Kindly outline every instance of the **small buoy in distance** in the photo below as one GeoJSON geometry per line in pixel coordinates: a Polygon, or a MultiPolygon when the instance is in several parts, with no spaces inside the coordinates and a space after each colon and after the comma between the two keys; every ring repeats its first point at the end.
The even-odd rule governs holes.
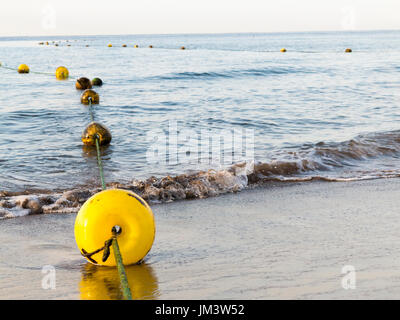
{"type": "Polygon", "coordinates": [[[112,44],[108,44],[108,47],[112,47],[112,44]]]}
{"type": "Polygon", "coordinates": [[[69,72],[67,68],[63,66],[61,66],[57,68],[56,71],[55,76],[56,74],[56,79],[60,80],[64,80],[68,79],[69,75],[69,72]]]}
{"type": "Polygon", "coordinates": [[[92,88],[92,84],[90,80],[89,79],[85,77],[80,77],[82,78],[77,79],[75,86],[76,86],[76,89],[81,90],[91,89],[92,88]]]}
{"type": "Polygon", "coordinates": [[[39,45],[44,45],[44,42],[39,42],[39,45]]]}
{"type": "Polygon", "coordinates": [[[98,94],[93,90],[89,89],[88,89],[84,91],[81,96],[81,103],[87,105],[89,105],[89,101],[91,100],[91,103],[94,104],[99,104],[100,99],[98,94]]]}
{"type": "Polygon", "coordinates": [[[140,47],[136,44],[135,43],[134,48],[138,48],[140,47]]]}
{"type": "Polygon", "coordinates": [[[345,50],[346,53],[351,53],[352,51],[352,49],[350,48],[348,48],[346,49],[345,50]]]}
{"type": "Polygon", "coordinates": [[[104,125],[100,123],[96,122],[91,122],[85,129],[82,134],[81,141],[87,146],[96,146],[96,141],[97,137],[101,146],[110,144],[112,137],[112,136],[108,128],[104,125]]]}
{"type": "Polygon", "coordinates": [[[58,42],[57,44],[56,42],[55,46],[59,46],[58,42]]]}
{"type": "Polygon", "coordinates": [[[151,45],[149,45],[149,48],[153,48],[153,46],[151,45]]]}
{"type": "Polygon", "coordinates": [[[122,47],[127,47],[127,45],[125,44],[123,44],[122,47]]]}
{"type": "Polygon", "coordinates": [[[26,64],[23,64],[19,65],[18,69],[18,73],[25,74],[25,73],[29,73],[30,69],[29,68],[26,64]]]}
{"type": "Polygon", "coordinates": [[[84,46],[87,47],[89,47],[89,45],[84,46]]]}
{"type": "MultiPolygon", "coordinates": [[[[155,238],[156,227],[155,226],[154,216],[150,207],[141,197],[131,191],[118,189],[109,189],[96,194],[87,200],[77,215],[74,228],[75,238],[78,248],[81,252],[92,252],[104,246],[104,242],[112,237],[112,228],[119,225],[121,232],[117,237],[119,247],[124,265],[132,265],[141,262],[151,249],[155,238]]],[[[110,254],[106,262],[102,261],[103,252],[96,253],[91,257],[97,264],[111,267],[116,266],[113,249],[111,245],[110,254]]]]}
{"type": "Polygon", "coordinates": [[[282,48],[281,50],[280,48],[280,52],[287,52],[286,48],[282,48]]]}
{"type": "Polygon", "coordinates": [[[183,46],[179,49],[183,50],[187,49],[183,46]]]}
{"type": "Polygon", "coordinates": [[[91,82],[93,86],[101,86],[103,85],[103,81],[99,78],[93,78],[91,82]]]}

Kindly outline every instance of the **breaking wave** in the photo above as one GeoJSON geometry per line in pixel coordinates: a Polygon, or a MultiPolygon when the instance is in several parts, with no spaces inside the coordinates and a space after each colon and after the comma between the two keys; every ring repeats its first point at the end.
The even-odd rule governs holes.
{"type": "MultiPolygon", "coordinates": [[[[400,130],[362,135],[350,140],[341,142],[321,142],[314,144],[308,144],[301,146],[295,150],[282,150],[274,155],[274,159],[268,161],[248,162],[239,163],[222,170],[210,170],[174,176],[156,177],[152,176],[144,180],[133,179],[129,184],[116,182],[108,184],[108,188],[120,188],[133,191],[151,203],[163,203],[187,199],[198,199],[217,196],[226,193],[234,193],[253,186],[259,186],[272,181],[277,182],[333,181],[348,181],[395,177],[400,177],[400,169],[392,162],[400,159],[400,130]]],[[[51,213],[75,213],[86,200],[102,189],[88,186],[82,186],[76,189],[63,191],[29,190],[22,192],[0,192],[0,219],[34,214],[51,213]]]]}

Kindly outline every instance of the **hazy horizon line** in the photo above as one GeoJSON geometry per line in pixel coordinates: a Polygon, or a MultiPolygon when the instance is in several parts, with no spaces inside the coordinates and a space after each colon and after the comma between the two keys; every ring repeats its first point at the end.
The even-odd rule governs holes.
{"type": "Polygon", "coordinates": [[[121,34],[117,33],[103,34],[73,34],[65,35],[67,34],[53,35],[0,35],[0,38],[25,38],[29,37],[34,38],[49,37],[47,38],[56,37],[83,37],[98,36],[102,37],[111,36],[158,36],[179,35],[183,36],[188,35],[222,35],[245,34],[275,34],[294,33],[292,34],[301,33],[330,33],[341,32],[345,33],[370,32],[381,32],[400,31],[400,29],[369,29],[347,30],[342,30],[315,30],[293,31],[256,31],[234,32],[228,32],[202,33],[198,32],[186,33],[137,33],[139,34],[131,33],[121,34]]]}

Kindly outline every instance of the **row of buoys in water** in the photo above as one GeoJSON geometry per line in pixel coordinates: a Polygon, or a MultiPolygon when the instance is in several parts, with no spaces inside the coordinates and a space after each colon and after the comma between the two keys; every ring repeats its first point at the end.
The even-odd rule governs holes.
{"type": "MultiPolygon", "coordinates": [[[[347,53],[351,53],[352,51],[352,49],[350,48],[346,48],[345,51],[347,53]]],[[[282,48],[281,47],[280,52],[283,52],[281,53],[287,52],[287,50],[286,48],[282,48]]],[[[44,44],[49,45],[49,42],[41,42],[38,44],[42,45],[44,44]]],[[[179,48],[182,50],[184,50],[187,48],[183,46],[179,48]]],[[[114,46],[110,43],[109,42],[108,47],[112,47],[114,46]]],[[[126,48],[127,46],[126,44],[122,44],[122,47],[126,48]]],[[[139,45],[135,44],[134,47],[135,48],[139,48],[139,45]]],[[[154,48],[153,45],[149,45],[148,48],[154,48]]],[[[57,42],[56,44],[55,42],[55,46],[58,46],[57,42]]],[[[89,47],[89,45],[86,45],[86,47],[89,47]]],[[[68,44],[67,46],[72,46],[68,44]]],[[[54,41],[53,42],[54,44],[54,41]]]]}
{"type": "MultiPolygon", "coordinates": [[[[125,266],[141,262],[150,250],[155,238],[155,225],[154,216],[151,209],[144,199],[131,191],[118,189],[109,189],[96,194],[86,201],[78,213],[75,222],[74,230],[76,243],[81,253],[88,252],[97,252],[89,258],[84,256],[89,262],[106,266],[117,266],[114,254],[110,254],[106,261],[102,260],[103,254],[99,248],[103,247],[106,240],[115,235],[112,230],[119,226],[118,245],[125,266]]],[[[87,146],[96,146],[97,138],[100,146],[104,146],[110,144],[112,137],[111,133],[105,125],[97,122],[91,122],[82,133],[81,140],[87,146]]],[[[85,105],[99,104],[100,100],[99,94],[92,89],[93,86],[101,86],[104,82],[99,78],[95,78],[91,81],[87,78],[83,77],[76,80],[75,87],[79,90],[84,90],[81,96],[81,103],[85,105]]],[[[65,80],[69,78],[69,72],[66,67],[61,66],[56,69],[55,75],[58,80],[65,80]]],[[[29,66],[22,64],[18,67],[18,73],[29,73],[29,66]]],[[[113,253],[112,245],[109,252],[113,253]]]]}
{"type": "MultiPolygon", "coordinates": [[[[345,50],[346,53],[350,53],[353,51],[351,50],[353,49],[347,48],[345,50]]],[[[282,48],[281,47],[280,52],[287,52],[287,49],[286,48],[282,48]]]]}
{"type": "MultiPolygon", "coordinates": [[[[183,46],[179,48],[182,50],[186,50],[186,47],[183,46]]],[[[132,47],[136,48],[139,48],[139,45],[136,44],[132,47]]],[[[111,48],[112,46],[113,48],[113,46],[110,42],[107,46],[111,48]]],[[[126,44],[122,44],[122,48],[123,46],[124,48],[128,47],[126,44]]],[[[154,46],[153,45],[149,45],[148,48],[154,48],[154,46]]]]}
{"type": "MultiPolygon", "coordinates": [[[[155,225],[154,216],[151,209],[144,199],[131,191],[118,189],[110,189],[96,194],[86,201],[78,213],[75,222],[74,230],[76,243],[81,253],[88,252],[96,252],[97,249],[102,247],[116,226],[120,227],[121,232],[118,236],[118,244],[123,261],[125,265],[140,263],[151,249],[155,238],[155,225]]],[[[106,126],[97,122],[91,122],[85,129],[81,137],[82,141],[85,145],[95,147],[97,139],[100,146],[111,144],[112,137],[111,133],[106,126]]],[[[91,87],[102,83],[101,79],[96,78],[91,81],[87,78],[79,78],[76,83],[76,88],[80,90],[85,90],[82,94],[81,99],[82,105],[99,104],[100,100],[99,96],[91,87]]],[[[114,254],[110,254],[107,260],[103,261],[102,257],[104,257],[102,252],[98,252],[90,257],[90,259],[86,258],[89,262],[107,266],[117,266],[114,254]]],[[[113,246],[109,249],[113,251],[113,246]]]]}

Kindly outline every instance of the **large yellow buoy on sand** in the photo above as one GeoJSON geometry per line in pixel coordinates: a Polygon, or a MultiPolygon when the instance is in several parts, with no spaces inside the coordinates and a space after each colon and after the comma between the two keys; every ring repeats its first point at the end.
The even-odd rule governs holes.
{"type": "Polygon", "coordinates": [[[58,67],[56,70],[55,76],[56,74],[56,79],[60,80],[64,80],[68,79],[69,75],[69,72],[67,68],[62,66],[58,67]]]}
{"type": "Polygon", "coordinates": [[[135,43],[134,48],[138,48],[140,47],[136,44],[135,43]]]}
{"type": "Polygon", "coordinates": [[[99,104],[100,99],[98,94],[93,90],[89,89],[88,89],[84,91],[81,96],[81,103],[87,105],[89,105],[90,99],[92,104],[99,104]]]}
{"type": "Polygon", "coordinates": [[[25,73],[29,73],[30,69],[29,68],[26,64],[23,64],[19,65],[18,69],[18,73],[24,74],[25,73]]]}
{"type": "Polygon", "coordinates": [[[112,44],[108,44],[108,47],[112,47],[112,44]]]}
{"type": "MultiPolygon", "coordinates": [[[[121,232],[117,238],[121,255],[125,266],[138,263],[145,257],[150,250],[153,244],[155,236],[155,223],[153,214],[150,207],[141,197],[130,191],[118,189],[110,189],[98,193],[90,198],[86,202],[81,208],[75,220],[75,237],[78,248],[82,252],[92,252],[104,246],[104,242],[112,237],[112,230],[114,226],[120,226],[121,232]]],[[[113,250],[111,246],[109,256],[106,262],[102,261],[103,252],[92,255],[91,258],[98,264],[106,266],[116,266],[113,250]]]]}
{"type": "Polygon", "coordinates": [[[82,134],[82,135],[81,139],[84,144],[88,146],[96,146],[96,138],[98,138],[100,146],[101,145],[109,145],[112,139],[112,136],[108,128],[104,125],[97,122],[91,122],[85,129],[82,134]]]}
{"type": "Polygon", "coordinates": [[[280,52],[287,52],[286,48],[282,48],[281,50],[280,48],[280,52]]]}
{"type": "Polygon", "coordinates": [[[351,53],[352,51],[352,49],[348,48],[346,49],[345,50],[346,53],[351,53]]]}

